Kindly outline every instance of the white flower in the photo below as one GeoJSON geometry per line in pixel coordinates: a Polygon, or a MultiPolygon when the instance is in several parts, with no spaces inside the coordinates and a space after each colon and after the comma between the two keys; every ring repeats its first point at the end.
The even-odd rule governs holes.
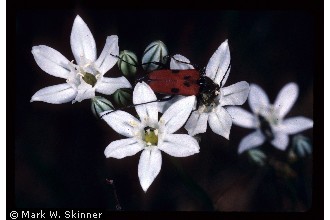
{"type": "MultiPolygon", "coordinates": [[[[158,102],[135,106],[136,111],[139,116],[140,120],[123,111],[104,112],[102,118],[117,132],[129,138],[123,139],[111,142],[106,148],[104,153],[107,158],[111,157],[119,159],[123,158],[127,156],[131,156],[142,150],[138,167],[138,176],[143,190],[146,191],[154,180],[160,171],[162,162],[161,151],[175,157],[184,157],[192,155],[199,152],[199,146],[196,140],[190,136],[185,134],[172,134],[183,126],[192,110],[194,103],[194,96],[189,96],[177,102],[167,109],[158,121],[158,102]]],[[[157,100],[153,91],[145,82],[137,84],[133,92],[133,103],[136,104],[157,100]]]]}
{"type": "Polygon", "coordinates": [[[114,35],[107,37],[105,46],[98,59],[96,59],[96,46],[93,36],[85,22],[77,15],[74,21],[70,39],[72,51],[76,61],[77,65],[65,58],[61,53],[50,47],[44,45],[34,46],[32,49],[33,56],[39,67],[47,73],[54,76],[66,79],[66,83],[47,87],[38,91],[32,96],[31,101],[41,101],[54,104],[59,104],[74,101],[72,102],[93,98],[96,92],[108,95],[113,93],[120,88],[131,88],[130,84],[125,77],[109,78],[103,76],[106,72],[114,66],[118,59],[112,55],[118,55],[119,51],[118,44],[118,37],[114,35]]]}
{"type": "Polygon", "coordinates": [[[253,114],[251,114],[243,109],[238,107],[230,107],[226,110],[232,115],[234,124],[247,128],[254,128],[257,130],[242,139],[239,145],[238,152],[241,153],[247,150],[260,145],[269,140],[272,145],[281,150],[285,150],[289,143],[288,135],[294,134],[313,127],[313,120],[301,116],[289,118],[284,120],[285,115],[287,114],[295,102],[298,96],[298,86],[294,83],[289,83],[282,88],[277,97],[274,104],[270,104],[267,95],[259,86],[252,84],[250,88],[250,93],[248,99],[249,104],[253,114]]]}
{"type": "MultiPolygon", "coordinates": [[[[196,111],[193,111],[185,126],[185,128],[191,136],[201,133],[205,133],[207,129],[207,122],[208,122],[213,132],[229,139],[230,130],[232,125],[232,120],[230,115],[223,106],[230,105],[242,105],[246,100],[249,93],[249,84],[244,81],[239,82],[229,86],[223,87],[229,75],[230,69],[230,54],[228,40],[225,40],[219,47],[212,56],[209,61],[206,68],[205,76],[212,80],[214,85],[218,87],[218,90],[212,92],[216,94],[204,93],[209,99],[203,103],[203,95],[199,95],[199,99],[201,99],[196,111]]],[[[181,63],[172,59],[171,62],[171,69],[193,69],[192,65],[181,63]]],[[[176,55],[173,57],[177,60],[190,63],[189,60],[181,55],[176,55]]],[[[170,103],[166,102],[162,103],[160,109],[161,113],[172,101],[172,99],[170,103]]],[[[177,97],[174,102],[183,97],[177,97]]]]}

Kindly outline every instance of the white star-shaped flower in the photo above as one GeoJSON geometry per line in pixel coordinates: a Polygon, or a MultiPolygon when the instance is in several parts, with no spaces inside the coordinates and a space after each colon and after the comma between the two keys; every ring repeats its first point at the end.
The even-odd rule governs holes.
{"type": "MultiPolygon", "coordinates": [[[[229,86],[223,87],[227,80],[230,70],[230,54],[228,40],[227,40],[222,43],[209,60],[205,71],[206,77],[210,78],[215,84],[219,86],[219,91],[216,91],[214,97],[206,104],[201,103],[194,112],[193,111],[185,126],[185,128],[191,136],[201,133],[205,133],[207,129],[207,123],[209,123],[210,127],[214,133],[218,134],[228,139],[229,139],[230,130],[232,125],[232,120],[230,115],[223,106],[232,105],[242,105],[246,100],[249,93],[249,84],[244,81],[239,82],[229,86]]],[[[190,63],[188,59],[181,55],[175,55],[170,64],[170,69],[192,69],[193,65],[178,62],[177,60],[190,63]]],[[[174,99],[167,102],[162,103],[159,110],[161,112],[174,102],[182,98],[182,96],[179,96],[174,99]]]]}
{"type": "Polygon", "coordinates": [[[77,15],[74,21],[70,39],[72,51],[76,61],[77,65],[65,58],[61,53],[50,47],[44,45],[34,46],[32,49],[32,53],[39,67],[47,73],[54,76],[66,79],[66,83],[47,87],[38,91],[32,96],[31,101],[41,101],[54,104],[59,104],[74,101],[72,102],[93,98],[96,92],[108,95],[113,93],[120,88],[132,88],[126,77],[110,78],[102,76],[114,66],[117,61],[116,57],[111,55],[118,55],[119,51],[118,42],[118,37],[114,35],[107,37],[105,46],[98,59],[96,59],[97,54],[95,41],[92,34],[84,21],[77,15]]]}
{"type": "MultiPolygon", "coordinates": [[[[130,114],[123,111],[106,112],[102,113],[102,118],[117,132],[129,138],[111,142],[106,148],[104,153],[107,158],[111,157],[119,159],[130,156],[142,151],[139,162],[138,169],[138,176],[143,190],[146,191],[160,172],[162,162],[161,151],[175,157],[184,157],[192,155],[199,152],[199,146],[196,140],[192,137],[186,134],[172,134],[183,126],[192,110],[195,100],[194,96],[189,96],[184,98],[170,106],[158,121],[158,102],[135,106],[135,108],[140,120],[137,119],[130,114]]],[[[158,100],[153,91],[145,82],[136,84],[133,94],[133,103],[138,104],[158,100]]]]}
{"type": "Polygon", "coordinates": [[[249,104],[253,114],[252,114],[241,108],[237,107],[230,107],[226,110],[233,116],[233,123],[239,126],[247,128],[254,128],[257,130],[242,139],[239,145],[238,152],[241,153],[247,150],[262,145],[265,141],[269,141],[272,145],[281,150],[285,150],[288,145],[289,140],[288,135],[294,134],[313,127],[313,120],[301,116],[284,119],[285,116],[289,111],[295,102],[298,96],[298,87],[296,83],[289,83],[282,88],[277,97],[274,104],[270,104],[268,97],[264,91],[259,86],[252,84],[250,88],[250,93],[248,99],[249,104]]]}

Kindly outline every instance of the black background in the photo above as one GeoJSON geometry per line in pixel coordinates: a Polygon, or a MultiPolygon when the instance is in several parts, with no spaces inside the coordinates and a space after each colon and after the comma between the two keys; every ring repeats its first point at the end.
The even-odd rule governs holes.
{"type": "MultiPolygon", "coordinates": [[[[225,86],[244,80],[261,86],[266,91],[272,103],[282,87],[289,82],[296,82],[299,86],[299,98],[287,117],[301,115],[313,119],[313,83],[315,74],[319,74],[320,44],[320,15],[311,10],[172,10],[144,10],[140,9],[116,10],[84,9],[78,6],[71,9],[16,9],[15,75],[13,87],[15,91],[14,128],[14,139],[9,161],[10,170],[13,175],[8,178],[14,185],[14,206],[20,208],[103,208],[109,210],[115,210],[115,202],[111,186],[104,179],[109,178],[115,181],[118,196],[123,210],[190,210],[199,211],[209,210],[207,204],[186,187],[172,162],[170,156],[163,153],[163,162],[161,172],[145,194],[138,181],[137,168],[140,153],[124,159],[106,159],[103,152],[106,146],[112,141],[122,138],[107,125],[93,116],[90,109],[90,102],[86,100],[80,103],[55,105],[39,102],[30,103],[31,96],[41,88],[63,82],[63,80],[49,75],[41,70],[35,62],[31,53],[32,46],[44,44],[57,50],[70,60],[73,59],[70,44],[70,34],[74,18],[78,13],[88,25],[95,39],[99,55],[104,45],[106,36],[114,34],[119,35],[119,48],[132,50],[141,58],[144,48],[153,40],[161,40],[167,45],[170,54],[180,53],[198,65],[205,66],[213,53],[225,39],[229,39],[232,69],[225,86]]],[[[253,130],[244,129],[233,125],[230,136],[230,141],[212,133],[209,127],[207,133],[202,135],[201,150],[199,154],[185,158],[175,158],[185,172],[209,194],[218,211],[306,211],[309,207],[304,206],[288,210],[278,204],[281,199],[276,197],[277,192],[281,190],[264,171],[248,164],[244,156],[238,156],[236,152],[240,140],[253,130]]],[[[310,185],[312,180],[312,157],[306,159],[306,174],[310,185]]],[[[313,140],[313,128],[303,133],[313,140]]],[[[116,66],[105,75],[119,74],[116,66]]],[[[314,155],[318,156],[321,150],[314,149],[314,155]]],[[[246,102],[242,108],[250,110],[246,102]]]]}

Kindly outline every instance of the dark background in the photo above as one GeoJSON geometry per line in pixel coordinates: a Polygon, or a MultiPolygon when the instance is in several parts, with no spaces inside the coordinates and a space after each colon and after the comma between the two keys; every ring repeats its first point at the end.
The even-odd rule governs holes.
{"type": "MultiPolygon", "coordinates": [[[[74,59],[71,51],[70,42],[71,29],[75,17],[78,13],[87,24],[95,38],[98,56],[103,48],[107,36],[114,34],[119,35],[119,48],[134,51],[140,59],[145,47],[154,40],[162,40],[167,46],[170,54],[182,54],[200,66],[206,66],[210,57],[224,40],[228,38],[231,54],[231,72],[225,86],[241,81],[258,84],[265,90],[272,103],[282,87],[289,82],[296,82],[299,87],[299,96],[297,102],[287,116],[303,116],[313,119],[313,75],[317,73],[319,42],[319,20],[314,12],[306,10],[274,11],[165,10],[83,10],[78,8],[71,10],[16,10],[16,45],[15,52],[16,70],[15,74],[14,145],[11,156],[13,177],[8,179],[14,183],[14,205],[19,208],[102,208],[115,211],[115,199],[112,187],[106,183],[105,178],[114,179],[120,204],[124,210],[210,210],[210,200],[217,211],[306,211],[311,207],[313,164],[312,156],[302,160],[297,166],[300,174],[294,183],[298,193],[296,203],[292,205],[284,182],[269,170],[260,168],[250,163],[245,155],[237,155],[237,148],[241,139],[253,131],[233,125],[229,141],[213,133],[210,128],[202,137],[200,154],[184,158],[173,158],[162,152],[163,162],[161,172],[145,194],[138,181],[137,169],[140,153],[133,156],[118,160],[112,158],[106,159],[103,152],[106,146],[112,141],[124,138],[114,132],[104,121],[95,119],[90,109],[90,101],[86,100],[80,103],[55,105],[39,102],[30,103],[30,99],[35,92],[47,86],[63,83],[63,79],[51,76],[41,70],[36,63],[31,52],[32,46],[39,45],[47,45],[57,50],[70,60],[74,59]]],[[[302,133],[313,140],[313,128],[302,133]]],[[[118,74],[119,70],[116,66],[105,75],[118,74]]],[[[250,111],[246,102],[242,107],[250,111]]],[[[269,153],[280,154],[270,149],[269,153]]]]}

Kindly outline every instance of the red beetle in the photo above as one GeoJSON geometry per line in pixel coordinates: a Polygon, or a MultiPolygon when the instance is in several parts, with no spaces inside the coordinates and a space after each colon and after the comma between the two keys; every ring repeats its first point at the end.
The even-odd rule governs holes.
{"type": "MultiPolygon", "coordinates": [[[[214,81],[205,75],[205,68],[197,71],[198,67],[194,66],[195,69],[178,70],[174,69],[165,69],[155,70],[151,72],[147,75],[143,77],[138,80],[139,82],[144,81],[151,87],[154,92],[162,94],[173,95],[181,95],[186,96],[195,95],[197,98],[197,107],[199,103],[206,105],[210,105],[213,101],[215,97],[219,94],[223,79],[224,79],[231,65],[229,64],[225,74],[219,85],[213,82],[214,81]]],[[[171,58],[178,62],[191,65],[190,63],[179,60],[171,56],[171,58]]],[[[152,62],[160,65],[164,65],[164,64],[156,62],[152,62]]],[[[161,99],[157,101],[163,101],[161,99]]]]}
{"type": "MultiPolygon", "coordinates": [[[[159,99],[151,102],[159,101],[166,101],[171,99],[175,95],[181,95],[186,96],[195,95],[197,98],[197,107],[201,103],[205,105],[210,105],[213,101],[215,97],[219,94],[223,79],[224,79],[231,65],[229,64],[225,74],[219,85],[213,82],[214,81],[205,75],[205,67],[201,70],[197,70],[196,65],[194,69],[179,70],[173,69],[165,69],[155,70],[135,81],[137,82],[141,82],[143,81],[147,83],[155,93],[170,95],[170,97],[164,98],[159,99]]],[[[118,110],[133,107],[139,105],[150,103],[150,102],[145,102],[147,103],[143,103],[127,106],[116,110],[118,110]]],[[[180,63],[192,65],[192,64],[177,59],[173,57],[171,58],[180,63]]],[[[149,62],[160,66],[164,66],[164,64],[160,62],[149,62]]],[[[136,65],[126,62],[131,65],[136,65]]],[[[117,57],[121,59],[118,55],[117,57]]],[[[127,62],[123,60],[121,61],[127,62]]]]}

